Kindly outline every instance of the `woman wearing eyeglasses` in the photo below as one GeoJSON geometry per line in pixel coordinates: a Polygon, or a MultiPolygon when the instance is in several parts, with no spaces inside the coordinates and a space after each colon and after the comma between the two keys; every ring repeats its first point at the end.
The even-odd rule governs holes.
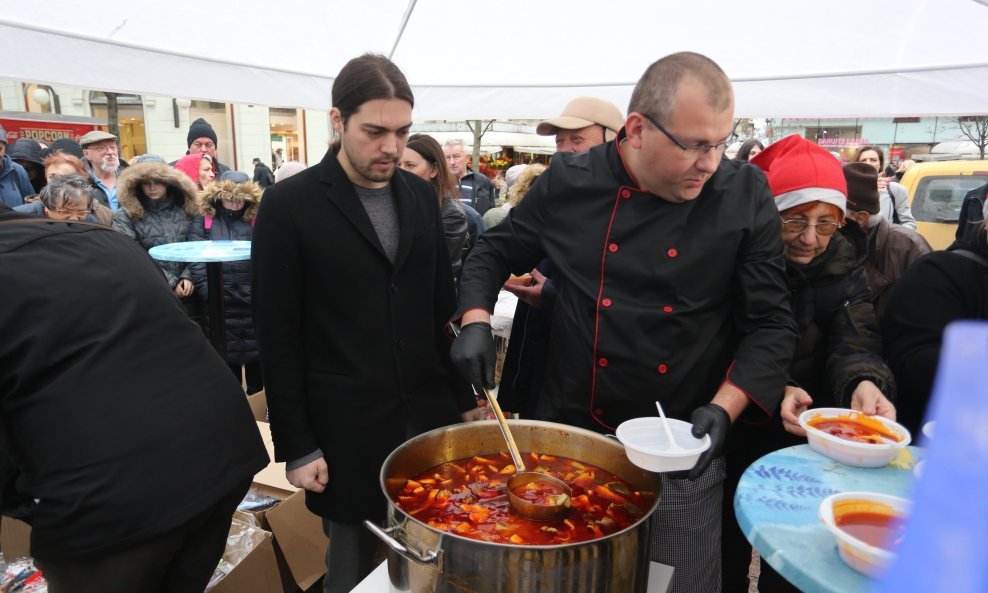
{"type": "Polygon", "coordinates": [[[51,176],[46,186],[42,188],[38,200],[15,207],[15,211],[46,217],[56,220],[98,222],[93,213],[95,198],[95,191],[89,183],[87,178],[77,174],[51,176]]]}
{"type": "MultiPolygon", "coordinates": [[[[895,393],[894,379],[882,358],[882,344],[862,263],[867,255],[837,230],[845,225],[847,186],[841,163],[821,147],[794,134],[771,145],[750,161],[765,172],[779,211],[790,304],[800,334],[789,370],[779,415],[764,426],[736,424],[728,442],[723,555],[723,592],[748,591],[747,573],[752,551],[733,518],[733,498],[740,475],[750,464],[771,451],[803,443],[805,432],[799,427],[797,417],[810,406],[853,408],[895,420],[895,406],[890,402],[895,393]]],[[[797,591],[763,561],[759,581],[759,592],[797,591]]]]}

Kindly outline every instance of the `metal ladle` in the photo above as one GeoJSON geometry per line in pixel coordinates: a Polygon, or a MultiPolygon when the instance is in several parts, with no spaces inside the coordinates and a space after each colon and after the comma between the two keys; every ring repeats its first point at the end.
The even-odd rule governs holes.
{"type": "MultiPolygon", "coordinates": [[[[506,488],[510,506],[519,515],[533,520],[546,521],[561,519],[569,514],[572,494],[571,488],[562,480],[540,472],[527,472],[519,450],[508,427],[506,420],[495,397],[489,389],[482,385],[482,390],[494,412],[514,465],[517,472],[507,481],[506,488]],[[561,494],[556,495],[555,503],[541,504],[530,502],[513,493],[513,490],[531,483],[541,483],[560,490],[561,494]]],[[[448,326],[453,336],[459,336],[461,330],[451,322],[448,326]]],[[[473,387],[475,394],[477,387],[473,387]]]]}
{"type": "Polygon", "coordinates": [[[484,386],[483,391],[496,416],[499,426],[507,444],[508,450],[516,469],[516,473],[507,481],[507,494],[511,508],[521,516],[538,521],[548,521],[561,519],[568,515],[570,510],[572,491],[566,483],[559,479],[543,473],[527,471],[518,448],[508,427],[507,422],[495,398],[489,389],[484,386]],[[556,496],[555,502],[547,504],[540,504],[528,501],[515,494],[514,491],[531,483],[544,484],[562,492],[556,496]]]}

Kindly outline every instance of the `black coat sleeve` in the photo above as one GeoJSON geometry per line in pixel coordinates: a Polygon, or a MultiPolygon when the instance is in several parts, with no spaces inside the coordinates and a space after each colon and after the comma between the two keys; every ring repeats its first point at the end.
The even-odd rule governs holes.
{"type": "Polygon", "coordinates": [[[742,246],[738,256],[734,280],[738,296],[735,316],[740,338],[734,360],[728,371],[726,379],[742,391],[764,415],[772,415],[780,403],[787,380],[787,370],[791,361],[797,339],[797,329],[788,299],[781,232],[778,213],[763,176],[759,175],[753,180],[752,192],[758,196],[751,233],[742,246]]]}
{"type": "Polygon", "coordinates": [[[303,266],[298,238],[299,234],[293,215],[291,196],[272,189],[261,203],[254,231],[252,250],[253,279],[252,286],[254,321],[266,389],[276,461],[291,461],[301,458],[319,449],[307,412],[302,324],[303,266]]]}
{"type": "Polygon", "coordinates": [[[551,168],[540,176],[519,205],[509,211],[507,219],[485,232],[473,248],[465,262],[460,282],[460,306],[454,319],[458,319],[468,310],[478,308],[492,312],[500,289],[511,273],[522,274],[529,272],[545,257],[541,239],[552,176],[551,168]]]}
{"type": "Polygon", "coordinates": [[[827,337],[827,350],[826,371],[833,390],[834,404],[839,407],[850,407],[852,393],[861,381],[868,380],[875,384],[891,401],[896,397],[895,382],[882,357],[882,343],[871,301],[871,294],[862,267],[858,266],[851,270],[840,306],[832,318],[827,337]]]}

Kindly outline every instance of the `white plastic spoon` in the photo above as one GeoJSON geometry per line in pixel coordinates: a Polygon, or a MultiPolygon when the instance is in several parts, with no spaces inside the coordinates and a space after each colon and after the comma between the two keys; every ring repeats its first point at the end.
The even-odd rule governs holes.
{"type": "Polygon", "coordinates": [[[685,450],[677,444],[673,436],[671,428],[665,415],[662,406],[657,400],[655,403],[662,421],[662,425],[668,441],[669,443],[669,452],[679,452],[685,450]]]}

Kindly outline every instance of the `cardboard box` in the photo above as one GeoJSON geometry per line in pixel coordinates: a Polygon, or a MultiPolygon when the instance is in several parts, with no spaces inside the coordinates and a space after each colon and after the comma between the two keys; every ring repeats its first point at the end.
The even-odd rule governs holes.
{"type": "MultiPolygon", "coordinates": [[[[210,593],[270,593],[280,591],[282,586],[273,544],[273,537],[271,533],[257,528],[256,536],[259,541],[255,542],[249,553],[245,556],[234,566],[233,570],[219,581],[211,588],[206,590],[210,593]]],[[[245,524],[235,517],[231,527],[231,534],[237,532],[245,524]]],[[[229,547],[224,557],[229,553],[229,547]]]]}
{"type": "MultiPolygon", "coordinates": [[[[264,494],[278,498],[281,502],[267,510],[252,513],[263,527],[273,533],[276,552],[284,565],[288,567],[292,580],[301,590],[306,590],[325,574],[325,554],[328,541],[322,529],[322,520],[305,508],[304,493],[290,484],[285,477],[285,463],[272,462],[255,476],[253,486],[264,494]]],[[[264,422],[257,422],[258,427],[270,457],[275,459],[269,425],[264,422]]]]}
{"type": "Polygon", "coordinates": [[[30,535],[31,527],[27,524],[19,520],[8,517],[3,517],[0,523],[0,550],[6,559],[12,559],[20,557],[30,557],[30,535]]]}
{"type": "Polygon", "coordinates": [[[254,417],[257,422],[267,422],[267,405],[265,392],[263,391],[247,396],[248,402],[254,417]]]}

